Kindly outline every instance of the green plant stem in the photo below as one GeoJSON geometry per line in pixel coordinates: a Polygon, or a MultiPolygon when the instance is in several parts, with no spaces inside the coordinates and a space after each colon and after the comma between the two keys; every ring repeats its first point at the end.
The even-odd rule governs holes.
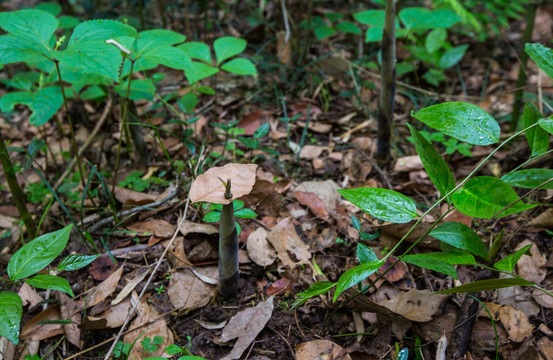
{"type": "MultiPolygon", "coordinates": [[[[222,206],[219,234],[219,261],[218,265],[219,275],[219,293],[225,298],[235,297],[237,293],[239,280],[238,259],[238,237],[235,222],[233,203],[231,202],[222,206]]],[[[226,199],[232,199],[230,179],[227,182],[225,196],[226,199]]]]}
{"type": "MultiPolygon", "coordinates": [[[[516,85],[515,100],[513,107],[510,125],[510,130],[511,132],[515,131],[518,125],[519,118],[522,105],[525,84],[526,82],[526,67],[529,55],[525,51],[521,51],[520,58],[519,71],[516,85]]],[[[523,44],[531,42],[532,31],[533,31],[535,19],[537,4],[535,3],[530,3],[527,13],[525,30],[523,36],[523,44]]]]}
{"type": "Polygon", "coordinates": [[[78,150],[74,129],[71,117],[63,83],[59,66],[59,60],[55,59],[52,59],[55,63],[59,81],[59,84],[63,99],[67,118],[69,123],[70,129],[71,140],[72,140],[74,156],[76,157],[77,161],[77,165],[79,169],[81,183],[84,189],[85,187],[85,179],[86,175],[83,170],[82,164],[78,150]]]}
{"type": "Polygon", "coordinates": [[[27,229],[29,241],[35,238],[37,234],[37,229],[34,221],[26,206],[26,197],[18,183],[13,165],[9,157],[2,133],[0,131],[0,158],[4,172],[4,175],[18,211],[27,229]]]}

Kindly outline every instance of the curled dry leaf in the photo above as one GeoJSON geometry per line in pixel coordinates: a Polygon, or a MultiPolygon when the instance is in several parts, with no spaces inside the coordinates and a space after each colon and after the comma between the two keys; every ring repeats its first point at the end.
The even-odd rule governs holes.
{"type": "Polygon", "coordinates": [[[25,340],[36,340],[34,341],[43,340],[64,333],[63,325],[58,323],[41,323],[47,320],[52,321],[61,320],[60,308],[59,304],[57,304],[47,308],[26,322],[21,331],[20,335],[20,339],[25,340]]]}
{"type": "Polygon", "coordinates": [[[271,317],[274,307],[272,295],[265,301],[260,303],[254,308],[248,308],[241,311],[231,318],[223,330],[221,337],[223,343],[238,337],[238,339],[230,354],[220,360],[228,360],[239,359],[244,351],[248,348],[265,326],[271,317]]]}
{"type": "Polygon", "coordinates": [[[222,167],[215,167],[208,170],[204,173],[198,176],[191,186],[190,193],[190,199],[192,203],[201,201],[218,204],[229,204],[234,200],[242,196],[250,193],[255,183],[257,165],[253,164],[228,164],[222,167]],[[232,199],[224,199],[225,187],[222,181],[227,182],[229,179],[231,182],[232,199]]]}
{"type": "Polygon", "coordinates": [[[313,341],[307,342],[299,344],[296,348],[296,359],[299,360],[327,359],[332,359],[351,360],[350,355],[346,353],[342,347],[328,340],[315,340],[313,341]]]}
{"type": "Polygon", "coordinates": [[[268,232],[263,228],[259,227],[248,236],[247,241],[247,249],[249,257],[257,264],[264,267],[270,265],[275,261],[276,257],[276,253],[275,249],[271,246],[267,240],[268,232]]]}
{"type": "Polygon", "coordinates": [[[298,235],[293,224],[289,218],[285,218],[278,223],[267,235],[267,239],[277,251],[277,255],[281,263],[279,266],[279,271],[286,267],[292,269],[301,264],[307,264],[311,256],[307,246],[298,235]],[[289,252],[297,259],[297,262],[290,257],[289,252]]]}

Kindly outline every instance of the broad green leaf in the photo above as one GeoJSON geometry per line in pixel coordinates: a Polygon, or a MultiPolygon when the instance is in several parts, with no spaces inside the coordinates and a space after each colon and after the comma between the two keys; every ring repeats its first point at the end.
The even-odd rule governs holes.
{"type": "Polygon", "coordinates": [[[441,28],[437,28],[437,29],[432,30],[427,36],[425,40],[425,46],[426,50],[430,53],[432,53],[436,51],[442,47],[447,37],[447,32],[445,29],[441,28]]]}
{"type": "Polygon", "coordinates": [[[494,177],[484,176],[480,176],[470,180],[459,190],[453,194],[452,199],[454,204],[458,210],[465,214],[473,217],[489,219],[498,213],[498,218],[523,211],[537,206],[537,204],[527,204],[520,201],[511,206],[506,208],[519,198],[513,189],[503,181],[494,177]],[[506,209],[500,213],[499,213],[502,209],[506,209]]]}
{"type": "Polygon", "coordinates": [[[15,104],[22,104],[28,106],[32,111],[29,121],[32,125],[39,126],[47,122],[59,109],[63,103],[63,99],[60,88],[56,86],[44,88],[36,92],[18,92],[8,93],[0,99],[0,108],[4,111],[12,111],[15,104]]]}
{"type": "Polygon", "coordinates": [[[249,209],[241,209],[237,211],[235,211],[235,217],[240,218],[253,218],[257,217],[257,215],[253,210],[249,209]]]}
{"type": "Polygon", "coordinates": [[[493,279],[481,280],[459,286],[449,289],[434,293],[437,294],[447,294],[454,293],[475,292],[488,290],[492,290],[509,287],[516,286],[533,286],[533,283],[524,279],[518,278],[506,278],[502,279],[493,279]]]}
{"type": "Polygon", "coordinates": [[[370,42],[374,42],[381,41],[383,36],[383,27],[374,26],[367,29],[365,38],[365,42],[369,43],[370,42]]]}
{"type": "Polygon", "coordinates": [[[418,215],[416,211],[416,205],[414,201],[408,197],[395,191],[386,189],[363,187],[365,188],[343,189],[337,190],[344,198],[371,215],[375,218],[391,222],[400,223],[406,223],[410,221],[418,215]]]}
{"type": "Polygon", "coordinates": [[[378,261],[374,261],[362,264],[350,269],[341,275],[336,285],[336,290],[333,299],[334,303],[342,292],[364,280],[379,269],[383,264],[385,260],[380,260],[378,261]]]}
{"type": "Polygon", "coordinates": [[[80,24],[80,20],[73,16],[61,16],[58,18],[59,24],[59,29],[64,30],[68,30],[73,29],[80,24]]]}
{"type": "MultiPolygon", "coordinates": [[[[532,189],[536,188],[548,180],[553,179],[553,169],[526,169],[522,170],[515,171],[505,175],[500,179],[511,186],[532,189]]],[[[553,189],[553,182],[550,182],[540,188],[545,189],[553,189]]]]}
{"type": "Polygon", "coordinates": [[[80,269],[87,266],[93,261],[101,255],[85,255],[73,254],[75,255],[70,255],[66,257],[62,260],[58,266],[59,271],[72,271],[80,269]]]}
{"type": "Polygon", "coordinates": [[[254,138],[259,139],[263,137],[269,133],[270,129],[270,124],[268,123],[264,123],[256,129],[253,135],[254,138]]]}
{"type": "Polygon", "coordinates": [[[194,84],[198,81],[213,75],[219,72],[219,69],[203,63],[201,62],[192,61],[189,69],[185,69],[185,74],[187,79],[190,84],[194,84]]]}
{"type": "Polygon", "coordinates": [[[448,102],[431,106],[420,110],[414,114],[412,116],[429,126],[441,132],[458,140],[462,141],[475,145],[487,145],[495,143],[499,141],[500,133],[500,128],[496,120],[483,110],[477,106],[469,103],[459,102],[448,102]]]}
{"type": "MultiPolygon", "coordinates": [[[[79,40],[68,46],[66,50],[57,52],[56,55],[60,62],[63,65],[83,73],[90,74],[98,74],[114,81],[118,81],[119,77],[119,71],[123,58],[120,51],[116,46],[97,40],[84,41],[79,40]]],[[[61,72],[62,80],[65,74],[61,72]]]]}
{"type": "Polygon", "coordinates": [[[15,293],[8,291],[0,292],[0,335],[6,338],[16,345],[19,343],[20,325],[22,315],[23,307],[21,298],[15,293]]]}
{"type": "Polygon", "coordinates": [[[37,39],[37,42],[40,42],[47,46],[48,46],[51,37],[58,26],[58,20],[51,14],[47,12],[38,10],[18,10],[20,11],[6,12],[0,12],[0,28],[9,33],[16,33],[25,34],[29,37],[33,37],[37,39]]]}
{"type": "Polygon", "coordinates": [[[348,21],[344,21],[342,22],[337,24],[336,27],[338,30],[342,32],[351,34],[360,35],[362,32],[358,25],[352,22],[348,21]]]}
{"type": "Polygon", "coordinates": [[[461,20],[461,18],[451,11],[446,9],[431,10],[423,7],[411,7],[402,9],[399,13],[399,17],[400,19],[407,29],[420,30],[443,28],[449,28],[461,20]]]}
{"type": "Polygon", "coordinates": [[[449,251],[447,252],[436,252],[420,254],[411,254],[402,257],[402,260],[417,266],[443,273],[457,279],[457,274],[454,265],[476,265],[476,262],[473,256],[463,251],[449,251]]]}
{"type": "Polygon", "coordinates": [[[217,65],[230,58],[241,53],[245,50],[247,45],[247,41],[243,39],[232,37],[223,37],[215,40],[213,45],[217,61],[217,65]]]}
{"type": "Polygon", "coordinates": [[[252,75],[257,76],[257,71],[254,64],[250,60],[243,58],[237,58],[233,59],[221,66],[221,69],[226,71],[232,73],[240,75],[252,75]]]}
{"type": "Polygon", "coordinates": [[[221,216],[221,212],[217,211],[212,211],[208,213],[203,217],[202,221],[207,222],[217,222],[220,220],[221,216]]]}
{"type": "Polygon", "coordinates": [[[553,134],[553,118],[549,117],[550,118],[546,118],[538,120],[539,126],[546,131],[551,134],[553,134]]]}
{"type": "Polygon", "coordinates": [[[353,16],[355,20],[365,25],[375,26],[378,27],[383,28],[385,23],[385,10],[366,10],[356,13],[354,13],[353,16]]]}
{"type": "Polygon", "coordinates": [[[55,2],[42,2],[44,3],[39,3],[34,9],[39,10],[47,12],[53,15],[53,16],[57,16],[61,13],[62,9],[61,5],[55,2]]]}
{"type": "Polygon", "coordinates": [[[336,284],[328,281],[318,281],[314,283],[305,291],[297,294],[295,294],[299,297],[304,297],[311,298],[315,296],[321,295],[326,293],[335,286],[336,286],[336,284]]]}
{"type": "Polygon", "coordinates": [[[187,112],[193,112],[198,103],[198,99],[194,92],[189,92],[184,95],[183,95],[179,101],[179,107],[183,110],[187,112]]]}
{"type": "Polygon", "coordinates": [[[68,241],[72,225],[69,225],[64,228],[57,231],[42,235],[27,243],[13,255],[8,264],[7,269],[8,276],[12,280],[19,280],[30,276],[45,268],[48,265],[63,251],[68,241]]]}
{"type": "MultiPolygon", "coordinates": [[[[547,151],[549,143],[549,137],[546,131],[538,126],[536,126],[526,131],[525,135],[529,145],[532,152],[531,156],[536,156],[544,153],[547,151]]],[[[538,122],[543,116],[537,107],[533,102],[527,102],[525,105],[523,115],[523,119],[524,129],[538,122]]]]}
{"type": "Polygon", "coordinates": [[[189,56],[182,50],[172,46],[163,46],[154,49],[150,51],[143,53],[142,58],[151,63],[156,65],[160,64],[174,69],[181,70],[185,70],[190,68],[192,62],[189,56]]]}
{"type": "Polygon", "coordinates": [[[81,93],[80,92],[79,98],[84,100],[88,100],[97,99],[104,97],[107,95],[103,88],[102,88],[98,86],[94,85],[88,88],[81,93]]]}
{"type": "Polygon", "coordinates": [[[537,43],[531,44],[527,43],[525,46],[525,50],[527,54],[531,57],[541,70],[542,70],[551,78],[553,78],[553,49],[549,48],[537,43]]]}
{"type": "Polygon", "coordinates": [[[170,30],[160,29],[153,29],[140,32],[131,49],[130,49],[134,56],[138,57],[144,53],[152,51],[157,48],[166,46],[175,45],[183,42],[186,40],[186,36],[170,30]]]}
{"type": "MultiPolygon", "coordinates": [[[[132,79],[131,84],[129,98],[132,100],[153,100],[156,89],[154,84],[151,79],[132,79]]],[[[127,96],[128,84],[125,80],[113,88],[120,96],[125,97],[127,96]]]]}
{"type": "Polygon", "coordinates": [[[36,275],[31,278],[27,279],[25,282],[30,285],[37,288],[55,290],[64,292],[73,297],[74,294],[67,280],[61,277],[47,274],[43,275],[36,275]]]}
{"type": "Polygon", "coordinates": [[[479,236],[469,227],[464,224],[457,222],[445,222],[434,229],[430,234],[432,236],[443,242],[448,244],[456,248],[464,250],[481,257],[484,259],[489,260],[490,258],[487,247],[479,236]]]}
{"type": "Polygon", "coordinates": [[[320,26],[322,27],[317,27],[314,29],[314,33],[317,38],[317,39],[321,40],[325,38],[329,37],[335,34],[336,34],[336,30],[332,27],[326,26],[320,26]]]}
{"type": "Polygon", "coordinates": [[[35,37],[34,35],[20,32],[0,36],[0,64],[5,64],[31,60],[43,54],[51,58],[52,51],[48,45],[48,44],[35,37]]]}
{"type": "Polygon", "coordinates": [[[442,56],[439,61],[439,67],[443,69],[449,68],[455,65],[462,59],[465,54],[467,49],[468,49],[468,45],[459,45],[461,46],[454,47],[446,51],[442,56]]]}
{"type": "Polygon", "coordinates": [[[211,64],[211,55],[209,46],[204,43],[198,42],[188,42],[177,46],[177,48],[182,49],[189,57],[193,59],[200,60],[209,64],[211,64]]]}
{"type": "Polygon", "coordinates": [[[215,95],[216,93],[214,89],[208,86],[197,86],[196,89],[199,92],[203,94],[210,95],[215,95]]]}
{"type": "Polygon", "coordinates": [[[359,261],[361,264],[378,261],[378,259],[376,255],[372,249],[362,243],[358,243],[357,246],[357,257],[359,261]]]}
{"type": "MultiPolygon", "coordinates": [[[[442,197],[455,188],[455,181],[452,173],[444,159],[435,149],[432,144],[413,127],[409,124],[407,124],[410,130],[417,152],[419,155],[426,171],[428,175],[439,191],[442,197]]],[[[448,201],[450,201],[450,197],[448,197],[448,201]]]]}
{"type": "Polygon", "coordinates": [[[532,244],[525,246],[514,253],[510,254],[504,258],[496,262],[493,266],[498,269],[507,271],[512,272],[517,263],[521,256],[525,254],[532,246],[532,244]]]}
{"type": "Polygon", "coordinates": [[[106,40],[113,39],[123,36],[137,37],[138,35],[137,30],[130,26],[114,20],[108,20],[104,19],[102,20],[92,20],[81,23],[75,28],[71,36],[68,44],[68,48],[73,44],[79,42],[87,42],[92,40],[96,40],[104,43],[106,40]]]}

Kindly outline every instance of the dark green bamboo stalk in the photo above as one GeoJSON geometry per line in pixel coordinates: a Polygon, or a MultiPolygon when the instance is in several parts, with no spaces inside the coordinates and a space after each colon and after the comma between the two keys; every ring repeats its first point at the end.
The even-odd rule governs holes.
{"type": "MultiPolygon", "coordinates": [[[[235,297],[237,293],[239,281],[238,244],[238,237],[235,222],[233,203],[232,202],[222,206],[219,234],[219,260],[218,264],[219,278],[219,293],[225,298],[235,297]]],[[[225,199],[232,199],[231,186],[231,182],[229,179],[226,184],[225,199]]]]}
{"type": "Polygon", "coordinates": [[[378,122],[378,133],[376,159],[383,164],[389,163],[390,159],[390,147],[392,130],[395,92],[396,62],[395,15],[395,0],[387,0],[385,11],[385,26],[383,31],[382,46],[381,86],[378,122]]]}
{"type": "Polygon", "coordinates": [[[523,36],[523,48],[521,52],[520,58],[519,71],[516,85],[515,100],[513,107],[510,125],[510,131],[512,132],[516,131],[522,106],[525,83],[526,83],[526,67],[529,55],[524,50],[524,44],[531,42],[532,34],[534,26],[537,4],[535,3],[530,3],[527,13],[526,20],[526,27],[523,36]]]}
{"type": "Polygon", "coordinates": [[[0,158],[4,172],[8,185],[16,206],[29,234],[29,241],[35,238],[37,234],[37,229],[34,221],[26,206],[26,199],[25,195],[17,181],[13,165],[9,157],[2,133],[0,131],[0,158]]]}

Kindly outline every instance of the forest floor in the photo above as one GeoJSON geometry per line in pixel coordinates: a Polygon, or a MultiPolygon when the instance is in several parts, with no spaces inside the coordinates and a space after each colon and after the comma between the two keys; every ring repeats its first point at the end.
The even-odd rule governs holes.
{"type": "MultiPolygon", "coordinates": [[[[119,341],[133,345],[130,356],[135,359],[159,356],[173,342],[181,347],[179,356],[191,355],[217,360],[231,353],[242,359],[397,359],[399,349],[409,348],[409,359],[435,359],[440,342],[452,343],[466,294],[435,295],[431,293],[473,281],[483,275],[479,267],[457,266],[457,279],[399,261],[382,279],[373,274],[368,280],[377,280],[370,292],[351,301],[349,292],[333,303],[331,293],[317,296],[294,308],[295,296],[321,280],[336,282],[345,271],[357,265],[356,245],[363,242],[381,258],[401,240],[412,224],[384,224],[343,199],[336,189],[374,186],[394,190],[413,198],[424,212],[439,196],[415,151],[406,123],[416,124],[410,112],[444,101],[472,102],[494,116],[502,127],[502,139],[507,138],[517,76],[524,20],[512,21],[502,34],[481,41],[455,34],[450,42],[470,45],[461,63],[445,72],[445,80],[435,87],[423,81],[416,70],[398,78],[391,164],[380,166],[375,159],[379,79],[378,71],[360,67],[353,59],[356,49],[346,47],[349,37],[311,41],[308,55],[295,66],[284,66],[296,49],[277,40],[264,46],[275,30],[262,25],[251,28],[239,15],[227,15],[222,29],[214,27],[200,39],[207,43],[224,34],[248,39],[248,54],[257,59],[257,78],[220,75],[205,82],[217,90],[216,96],[199,95],[194,124],[185,127],[161,101],[136,100],[130,112],[143,124],[147,159],[140,159],[124,139],[120,148],[121,98],[70,102],[79,147],[91,140],[80,159],[88,174],[93,164],[112,190],[119,221],[114,223],[108,200],[100,196],[80,202],[83,188],[73,168],[64,182],[75,186],[59,195],[67,213],[54,198],[35,169],[23,169],[18,177],[28,197],[28,206],[37,221],[42,220],[41,233],[57,230],[69,223],[68,212],[89,232],[101,256],[85,269],[62,273],[77,296],[73,298],[23,285],[19,290],[24,306],[20,345],[3,344],[4,359],[23,359],[24,354],[37,353],[47,359],[103,359],[135,303],[137,308],[119,341]],[[256,211],[256,218],[236,219],[240,225],[240,282],[236,298],[222,299],[217,293],[218,224],[202,221],[210,207],[188,201],[188,190],[194,177],[210,168],[228,163],[257,163],[256,182],[251,193],[241,198],[244,208],[256,211]],[[255,151],[244,145],[263,124],[270,128],[255,151]],[[162,344],[143,342],[143,337],[164,339],[162,344]],[[230,131],[212,124],[232,125],[230,131]],[[120,164],[114,171],[119,150],[120,164]],[[99,133],[90,136],[99,123],[99,133]],[[58,321],[70,317],[71,324],[58,321]]],[[[532,288],[514,287],[473,294],[491,311],[478,311],[468,340],[468,359],[522,359],[553,360],[553,300],[532,288]]],[[[487,243],[500,234],[506,240],[499,257],[532,243],[531,256],[523,255],[516,267],[517,274],[549,290],[553,290],[552,222],[551,209],[540,208],[490,221],[478,221],[455,210],[445,219],[476,227],[487,243]]],[[[64,110],[40,128],[29,124],[27,107],[17,107],[12,114],[0,114],[0,129],[12,148],[27,149],[33,139],[44,139],[49,149],[36,155],[32,161],[50,183],[55,185],[71,159],[71,141],[64,110]]],[[[0,271],[4,276],[10,256],[18,249],[22,235],[18,212],[2,176],[0,211],[1,246],[0,271]]],[[[468,175],[496,146],[470,146],[443,138],[434,142],[458,180],[468,175]]],[[[499,177],[527,160],[531,153],[523,137],[497,152],[478,174],[499,177]]],[[[538,94],[551,104],[553,83],[529,60],[527,93],[538,94]]],[[[539,7],[536,20],[534,42],[551,43],[552,7],[539,7]]],[[[157,93],[185,95],[183,73],[163,68],[166,78],[157,84],[157,93]]],[[[89,249],[73,234],[63,254],[89,254],[89,249]]],[[[418,253],[441,247],[438,241],[428,236],[412,251],[418,253]]],[[[531,198],[547,204],[553,197],[553,190],[539,190],[531,198]]],[[[11,152],[14,165],[27,161],[21,152],[11,152]]],[[[170,29],[184,33],[184,25],[174,20],[170,29]]],[[[438,207],[430,216],[436,220],[446,209],[438,207]]],[[[550,156],[534,167],[551,167],[550,156]]],[[[94,190],[102,187],[97,177],[89,184],[94,190]]],[[[409,56],[399,42],[398,58],[409,56]]],[[[380,271],[387,269],[396,259],[393,255],[380,271]]],[[[200,17],[191,27],[203,29],[200,17]]],[[[315,13],[325,12],[316,2],[315,13]]],[[[0,97],[9,91],[0,87],[0,97]]]]}

